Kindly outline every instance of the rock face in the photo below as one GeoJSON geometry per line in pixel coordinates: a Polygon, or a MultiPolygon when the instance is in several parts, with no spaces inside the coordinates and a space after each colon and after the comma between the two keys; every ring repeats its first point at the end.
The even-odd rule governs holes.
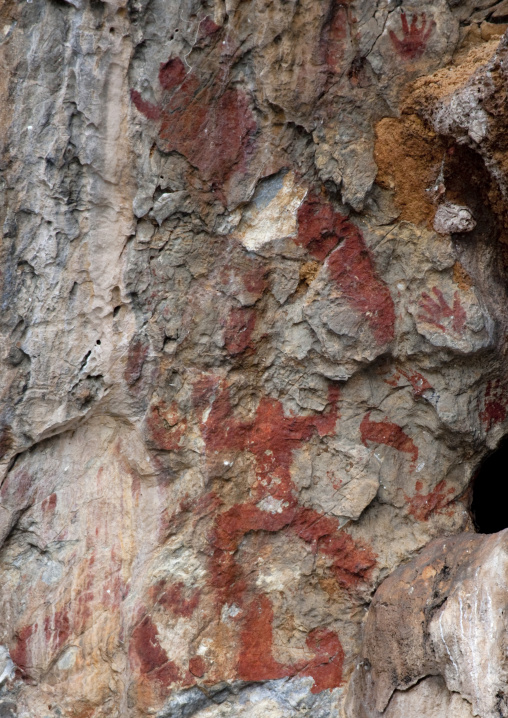
{"type": "Polygon", "coordinates": [[[434,541],[413,561],[397,570],[383,582],[374,596],[365,625],[364,642],[359,664],[351,684],[347,715],[362,717],[419,715],[431,718],[448,715],[496,717],[508,715],[506,688],[506,610],[508,555],[508,530],[489,536],[463,534],[434,541]]]}
{"type": "Polygon", "coordinates": [[[1,288],[0,459],[0,716],[80,718],[157,716],[161,718],[389,716],[506,716],[503,606],[504,533],[486,539],[474,534],[469,512],[470,482],[480,462],[508,431],[507,313],[507,147],[508,5],[491,0],[392,2],[317,0],[6,0],[0,8],[1,288]],[[370,675],[355,668],[361,657],[371,663],[370,675]],[[486,633],[485,614],[497,633],[486,633]]]}

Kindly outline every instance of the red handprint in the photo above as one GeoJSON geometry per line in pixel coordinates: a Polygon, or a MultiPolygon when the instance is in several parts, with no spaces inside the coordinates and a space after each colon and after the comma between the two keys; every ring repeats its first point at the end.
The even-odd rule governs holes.
{"type": "Polygon", "coordinates": [[[161,64],[158,78],[161,90],[161,101],[156,105],[144,100],[138,91],[131,89],[131,98],[137,110],[149,119],[159,124],[158,133],[162,149],[166,152],[176,151],[183,155],[200,171],[202,178],[211,183],[213,189],[221,189],[233,173],[244,170],[246,160],[252,151],[256,124],[246,92],[227,85],[226,70],[212,82],[203,81],[193,72],[188,70],[180,58],[170,58],[167,62],[161,64]]]}
{"type": "Polygon", "coordinates": [[[433,298],[426,292],[422,293],[419,305],[420,311],[418,315],[419,320],[435,326],[443,331],[446,331],[443,321],[448,318],[452,318],[452,329],[459,334],[464,328],[466,319],[466,314],[460,302],[459,295],[457,291],[454,294],[453,308],[449,306],[444,297],[442,292],[437,286],[432,287],[433,298]]]}
{"type": "Polygon", "coordinates": [[[422,12],[421,19],[421,25],[417,28],[418,14],[413,14],[411,21],[411,25],[408,25],[406,14],[402,10],[401,18],[403,38],[399,39],[394,31],[390,30],[389,34],[392,42],[399,55],[405,60],[417,59],[423,55],[435,24],[434,20],[427,24],[426,15],[422,12]]]}

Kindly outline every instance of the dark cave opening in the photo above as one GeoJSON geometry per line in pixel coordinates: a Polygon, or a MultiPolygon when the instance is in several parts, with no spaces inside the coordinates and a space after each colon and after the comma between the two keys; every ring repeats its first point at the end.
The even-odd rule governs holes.
{"type": "Polygon", "coordinates": [[[508,527],[508,439],[505,438],[494,452],[489,455],[481,464],[473,480],[472,491],[471,513],[477,533],[492,534],[508,527]]]}

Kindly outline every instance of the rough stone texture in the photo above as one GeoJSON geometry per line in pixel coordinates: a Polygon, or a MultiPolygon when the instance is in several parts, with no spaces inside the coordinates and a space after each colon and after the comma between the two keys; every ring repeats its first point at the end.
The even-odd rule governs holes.
{"type": "MultiPolygon", "coordinates": [[[[381,581],[433,539],[471,530],[468,487],[478,464],[508,431],[506,197],[506,3],[488,0],[399,2],[290,0],[6,0],[0,8],[1,275],[0,487],[0,715],[45,718],[259,716],[328,718],[342,714],[362,645],[362,627],[372,596],[381,581]],[[435,210],[446,203],[467,208],[476,224],[465,235],[433,230],[435,210]]],[[[490,682],[459,681],[440,653],[430,674],[408,693],[394,693],[386,715],[421,715],[424,703],[435,716],[492,710],[493,690],[505,680],[501,667],[490,682]]],[[[451,601],[442,628],[452,637],[460,618],[451,601]]],[[[445,639],[457,665],[460,645],[445,639]]]]}
{"type": "Polygon", "coordinates": [[[410,563],[398,569],[382,583],[374,596],[365,626],[364,641],[359,663],[352,681],[347,715],[362,717],[417,715],[432,718],[443,715],[476,716],[491,718],[508,715],[506,688],[506,610],[508,554],[508,529],[490,536],[466,534],[433,541],[410,563]]]}

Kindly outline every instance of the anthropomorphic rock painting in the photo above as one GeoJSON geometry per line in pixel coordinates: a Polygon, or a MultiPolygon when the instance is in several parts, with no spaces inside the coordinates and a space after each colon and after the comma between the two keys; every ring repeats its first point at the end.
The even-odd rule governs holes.
{"type": "Polygon", "coordinates": [[[432,718],[506,715],[503,616],[504,526],[502,506],[491,523],[485,469],[503,465],[508,427],[506,86],[508,13],[504,2],[281,0],[73,0],[17,3],[7,0],[0,8],[0,291],[2,307],[0,330],[0,714],[14,718],[373,718],[432,718]]]}

